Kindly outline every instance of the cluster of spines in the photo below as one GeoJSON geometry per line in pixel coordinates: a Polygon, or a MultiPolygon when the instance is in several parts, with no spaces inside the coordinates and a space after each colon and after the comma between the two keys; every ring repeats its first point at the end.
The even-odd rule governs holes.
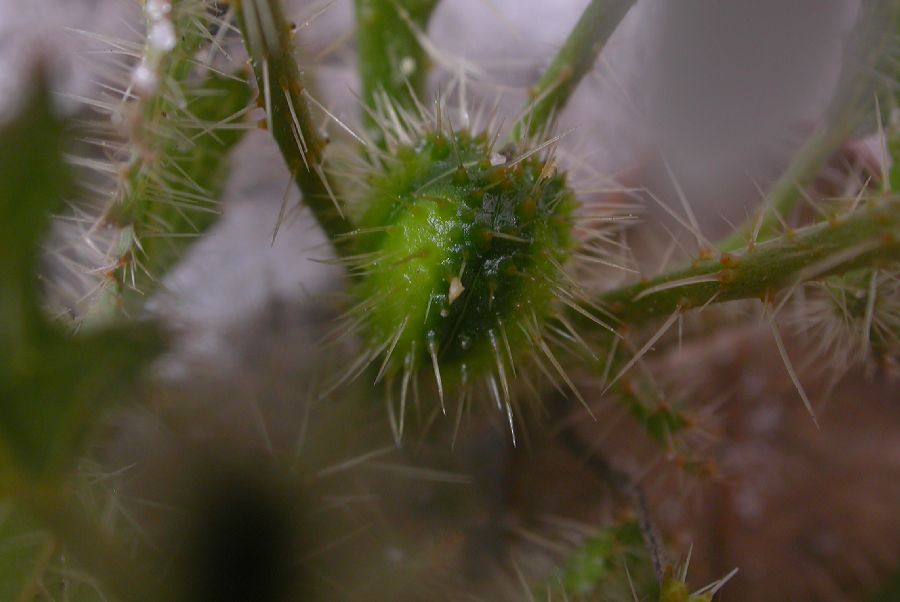
{"type": "Polygon", "coordinates": [[[112,314],[132,310],[155,289],[166,269],[179,259],[186,243],[200,236],[218,215],[217,202],[222,187],[224,158],[247,126],[242,121],[249,97],[245,79],[217,55],[227,56],[224,46],[231,30],[230,13],[220,17],[208,0],[149,0],[141,5],[147,27],[142,42],[89,35],[104,45],[108,59],[104,68],[95,70],[101,92],[97,98],[76,98],[93,113],[76,128],[85,156],[72,156],[69,161],[84,173],[83,198],[73,200],[70,213],[59,221],[62,243],[52,250],[64,275],[50,280],[58,287],[54,302],[78,319],[101,320],[112,314]]]}
{"type": "Polygon", "coordinates": [[[803,290],[795,294],[795,306],[788,318],[809,341],[809,359],[806,364],[811,365],[817,362],[828,371],[831,384],[835,384],[850,370],[862,368],[870,374],[879,367],[896,379],[899,375],[897,363],[900,353],[900,275],[893,269],[864,270],[807,283],[803,290]]]}
{"type": "Polygon", "coordinates": [[[335,330],[338,338],[360,332],[367,348],[335,383],[335,387],[364,373],[371,365],[375,382],[384,380],[395,433],[400,435],[410,390],[418,398],[417,372],[431,372],[440,406],[433,410],[446,412],[444,390],[458,389],[457,425],[473,396],[473,386],[478,382],[507,418],[511,431],[515,432],[517,392],[539,397],[534,371],[518,365],[525,361],[559,390],[584,401],[564,367],[564,355],[591,355],[591,347],[565,313],[571,311],[612,333],[608,312],[588,300],[586,291],[571,274],[572,266],[619,269],[625,262],[610,230],[621,228],[614,209],[607,207],[580,208],[554,157],[559,136],[538,143],[529,139],[497,149],[501,128],[492,112],[484,128],[485,106],[470,112],[466,106],[459,109],[460,120],[471,128],[453,129],[444,94],[440,95],[431,111],[416,99],[412,110],[391,102],[387,95],[378,95],[369,116],[381,129],[382,147],[360,134],[368,152],[366,164],[356,169],[361,180],[357,202],[348,206],[356,227],[342,237],[353,251],[338,260],[354,278],[353,305],[335,330]],[[399,382],[399,411],[392,409],[393,388],[399,382]],[[420,288],[411,306],[408,291],[414,279],[420,288]]]}

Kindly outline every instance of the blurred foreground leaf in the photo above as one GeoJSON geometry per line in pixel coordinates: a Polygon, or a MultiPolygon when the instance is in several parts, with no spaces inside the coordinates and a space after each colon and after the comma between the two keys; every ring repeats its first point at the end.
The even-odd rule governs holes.
{"type": "Polygon", "coordinates": [[[43,316],[38,285],[39,243],[47,231],[51,215],[61,207],[69,182],[63,159],[64,124],[54,113],[46,83],[41,79],[28,96],[20,115],[0,130],[0,262],[0,440],[0,494],[27,483],[55,483],[72,464],[102,407],[113,400],[159,347],[159,337],[151,325],[118,327],[81,336],[67,333],[43,316]]]}
{"type": "Polygon", "coordinates": [[[24,514],[15,510],[11,503],[0,504],[0,600],[17,600],[28,585],[28,581],[34,576],[37,571],[42,551],[46,552],[51,544],[47,535],[24,514]]]}

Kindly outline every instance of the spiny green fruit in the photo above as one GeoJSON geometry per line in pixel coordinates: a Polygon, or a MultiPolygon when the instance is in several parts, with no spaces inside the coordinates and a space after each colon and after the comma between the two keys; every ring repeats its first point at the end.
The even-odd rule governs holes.
{"type": "Polygon", "coordinates": [[[495,152],[487,134],[433,132],[423,135],[418,142],[393,149],[393,158],[372,178],[358,232],[358,252],[351,260],[360,277],[353,291],[362,317],[363,336],[375,358],[382,356],[378,379],[432,364],[441,395],[446,382],[462,382],[496,368],[505,390],[507,374],[522,347],[529,347],[552,309],[552,303],[563,278],[562,268],[576,248],[571,228],[576,199],[551,159],[532,151],[513,156],[514,150],[495,152]]]}

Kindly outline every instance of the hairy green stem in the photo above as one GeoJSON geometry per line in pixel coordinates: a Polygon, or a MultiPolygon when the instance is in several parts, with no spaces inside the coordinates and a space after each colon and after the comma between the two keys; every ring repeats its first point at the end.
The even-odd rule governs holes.
{"type": "Polygon", "coordinates": [[[303,199],[339,254],[349,253],[351,237],[345,236],[353,230],[353,223],[343,214],[338,198],[339,191],[333,179],[325,172],[323,164],[326,141],[321,135],[313,119],[299,65],[294,55],[293,27],[284,17],[279,0],[243,0],[238,3],[238,21],[260,91],[260,101],[267,112],[267,127],[272,133],[291,172],[303,195],[303,199]]]}
{"type": "Polygon", "coordinates": [[[759,209],[754,217],[744,222],[730,235],[718,244],[718,248],[725,253],[735,251],[749,244],[753,244],[773,238],[782,228],[782,222],[791,212],[801,194],[801,188],[807,185],[820,173],[825,162],[851,134],[856,120],[844,119],[833,126],[821,128],[808,140],[794,158],[783,175],[779,177],[767,193],[765,205],[759,209]]]}
{"type": "MultiPolygon", "coordinates": [[[[362,86],[362,99],[366,107],[373,108],[379,106],[379,96],[383,94],[387,100],[406,109],[414,110],[416,102],[424,96],[430,61],[419,40],[419,36],[424,35],[429,19],[440,0],[355,0],[359,70],[362,86]]],[[[369,136],[378,144],[384,144],[383,135],[373,117],[367,111],[363,111],[363,122],[369,136]]]]}
{"type": "Polygon", "coordinates": [[[880,263],[900,261],[900,197],[891,197],[874,201],[844,216],[789,233],[745,251],[699,260],[691,266],[603,294],[596,300],[624,325],[635,327],[654,319],[713,303],[742,299],[771,299],[778,291],[801,282],[880,263]]]}
{"type": "Polygon", "coordinates": [[[750,243],[754,244],[777,236],[782,227],[782,220],[788,218],[801,194],[801,189],[809,184],[820,173],[825,162],[851,137],[866,115],[866,108],[883,86],[877,75],[895,43],[895,32],[900,14],[894,2],[879,0],[867,4],[863,9],[855,35],[848,41],[844,59],[844,66],[837,87],[840,92],[833,100],[823,116],[823,123],[797,153],[782,176],[778,178],[766,194],[766,204],[717,246],[723,252],[733,252],[750,243]],[[885,27],[885,23],[895,23],[894,27],[885,27]]]}
{"type": "Polygon", "coordinates": [[[591,0],[548,69],[530,93],[531,100],[512,129],[511,138],[516,141],[524,134],[531,136],[537,135],[547,127],[564,107],[582,79],[593,66],[601,50],[633,4],[635,0],[591,0]]]}
{"type": "MultiPolygon", "coordinates": [[[[208,45],[207,4],[198,0],[186,0],[172,4],[169,12],[145,7],[147,38],[123,101],[106,110],[106,120],[90,127],[112,127],[123,143],[102,213],[90,233],[100,235],[94,246],[105,250],[106,256],[93,272],[102,279],[83,309],[82,325],[93,327],[106,322],[123,312],[138,311],[165,272],[183,256],[184,248],[202,234],[218,218],[217,201],[224,182],[224,166],[229,151],[241,138],[242,130],[229,122],[238,119],[249,102],[249,93],[243,79],[209,69],[198,79],[196,54],[208,45]],[[114,233],[108,242],[104,233],[111,228],[114,233]]],[[[79,235],[76,244],[84,242],[79,235]]]]}

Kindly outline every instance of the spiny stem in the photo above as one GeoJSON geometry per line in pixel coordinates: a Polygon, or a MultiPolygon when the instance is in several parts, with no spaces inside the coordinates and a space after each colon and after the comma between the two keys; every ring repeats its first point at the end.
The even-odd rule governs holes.
{"type": "Polygon", "coordinates": [[[827,160],[851,134],[855,125],[855,120],[845,118],[834,126],[820,129],[804,145],[791,162],[784,174],[778,179],[767,193],[765,204],[756,215],[746,221],[717,246],[724,252],[731,252],[741,248],[749,242],[756,243],[774,238],[782,227],[782,218],[788,218],[801,194],[801,188],[809,184],[819,173],[827,160]]]}
{"type": "Polygon", "coordinates": [[[897,53],[890,50],[896,44],[895,35],[896,25],[892,28],[885,28],[884,23],[900,23],[899,12],[893,2],[873,2],[864,7],[855,37],[848,46],[838,88],[844,92],[835,97],[823,116],[823,123],[796,154],[785,172],[768,191],[765,205],[717,247],[723,252],[733,252],[749,242],[761,242],[777,236],[781,229],[781,219],[787,219],[801,194],[801,189],[806,186],[820,173],[824,164],[853,134],[866,115],[865,109],[882,84],[876,76],[885,57],[897,53]]]}
{"type": "MultiPolygon", "coordinates": [[[[650,554],[657,580],[662,581],[664,569],[667,565],[666,553],[661,534],[652,516],[644,494],[639,485],[626,473],[613,467],[608,461],[584,442],[572,424],[566,424],[559,432],[559,437],[568,452],[581,461],[600,479],[609,485],[630,504],[637,515],[643,539],[650,554]]],[[[572,401],[567,398],[558,398],[556,405],[556,414],[564,420],[567,413],[571,411],[572,401]]]]}
{"type": "MultiPolygon", "coordinates": [[[[120,83],[125,90],[120,105],[108,110],[107,120],[92,126],[115,127],[117,137],[123,137],[122,161],[116,168],[101,215],[87,235],[101,238],[92,245],[107,250],[102,265],[94,271],[103,279],[86,303],[84,321],[90,327],[106,321],[123,310],[137,309],[146,299],[167,269],[180,259],[186,245],[195,240],[217,219],[216,202],[222,187],[224,163],[230,149],[241,139],[242,131],[236,122],[250,97],[242,79],[210,70],[197,82],[195,54],[207,44],[207,3],[199,0],[173,3],[163,2],[145,6],[146,40],[138,63],[132,68],[130,81],[120,83]],[[112,240],[105,242],[103,231],[113,228],[112,240]]],[[[104,106],[99,100],[93,106],[104,106]]]]}
{"type": "Polygon", "coordinates": [[[237,3],[239,26],[253,67],[261,97],[260,101],[267,111],[267,127],[272,133],[291,172],[303,195],[303,200],[327,235],[338,254],[344,254],[349,250],[351,238],[346,236],[354,226],[341,210],[338,199],[338,186],[323,168],[324,151],[327,142],[320,134],[314,122],[298,63],[294,56],[293,28],[285,18],[279,0],[243,0],[237,3]]]}
{"type": "Polygon", "coordinates": [[[535,136],[547,127],[564,107],[582,79],[593,66],[601,50],[633,4],[635,0],[592,0],[586,8],[553,61],[538,83],[530,92],[531,100],[514,126],[511,137],[514,142],[524,134],[535,136]]]}
{"type": "MultiPolygon", "coordinates": [[[[419,40],[439,0],[355,0],[359,70],[362,82],[362,99],[367,107],[376,107],[378,94],[385,94],[389,101],[411,111],[415,111],[415,102],[424,96],[430,62],[419,40]]],[[[364,124],[370,137],[379,144],[384,143],[382,131],[368,112],[363,111],[364,124]]]]}
{"type": "Polygon", "coordinates": [[[900,196],[876,200],[845,216],[795,231],[743,251],[714,258],[700,259],[688,268],[673,271],[644,282],[614,290],[600,296],[598,300],[624,325],[632,327],[641,325],[653,319],[713,303],[742,299],[771,299],[778,291],[798,283],[862,267],[900,260],[900,196]]]}

